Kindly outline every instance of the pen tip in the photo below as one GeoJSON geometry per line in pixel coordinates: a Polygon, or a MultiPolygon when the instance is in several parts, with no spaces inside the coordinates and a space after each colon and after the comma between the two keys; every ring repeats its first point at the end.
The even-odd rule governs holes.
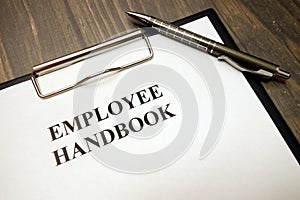
{"type": "Polygon", "coordinates": [[[130,11],[128,11],[125,13],[131,17],[136,17],[137,15],[137,13],[130,11]]]}
{"type": "Polygon", "coordinates": [[[149,23],[149,20],[151,17],[144,14],[130,11],[125,12],[131,17],[133,18],[135,23],[139,24],[146,25],[149,23]]]}

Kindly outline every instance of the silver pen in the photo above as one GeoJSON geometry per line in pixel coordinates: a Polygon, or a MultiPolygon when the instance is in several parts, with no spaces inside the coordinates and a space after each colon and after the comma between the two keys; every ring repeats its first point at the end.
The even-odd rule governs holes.
{"type": "Polygon", "coordinates": [[[202,36],[182,28],[169,23],[163,20],[154,17],[139,13],[135,12],[127,12],[128,15],[133,18],[140,23],[146,26],[151,26],[156,29],[162,34],[184,43],[188,45],[207,52],[208,53],[215,56],[220,60],[225,61],[233,67],[240,71],[247,72],[258,75],[265,78],[274,78],[278,80],[284,80],[290,78],[290,73],[280,69],[278,65],[272,63],[267,61],[251,55],[226,46],[225,45],[202,36]]]}

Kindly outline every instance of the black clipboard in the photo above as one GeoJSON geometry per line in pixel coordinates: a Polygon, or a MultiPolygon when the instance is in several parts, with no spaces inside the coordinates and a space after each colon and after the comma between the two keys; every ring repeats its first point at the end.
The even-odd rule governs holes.
{"type": "MultiPolygon", "coordinates": [[[[243,74],[259,99],[268,113],[271,118],[281,134],[283,138],[289,147],[294,156],[300,165],[300,147],[299,143],[289,127],[281,115],[269,96],[265,90],[260,82],[260,80],[248,74],[243,74]]],[[[216,30],[225,44],[233,48],[238,49],[238,48],[234,41],[227,30],[215,11],[212,9],[208,9],[203,11],[187,17],[173,22],[174,24],[179,26],[203,17],[208,17],[216,30]]],[[[30,80],[32,74],[28,74],[17,78],[0,84],[0,90],[14,85],[22,82],[30,80]]]]}

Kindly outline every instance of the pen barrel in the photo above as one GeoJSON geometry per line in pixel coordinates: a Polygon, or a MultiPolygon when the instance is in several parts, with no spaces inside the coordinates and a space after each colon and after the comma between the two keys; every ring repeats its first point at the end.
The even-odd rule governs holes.
{"type": "Polygon", "coordinates": [[[271,72],[275,73],[279,66],[267,61],[261,59],[243,52],[233,49],[210,39],[194,33],[185,29],[181,28],[160,20],[154,20],[153,22],[156,26],[158,31],[162,34],[169,37],[177,40],[188,45],[207,52],[217,57],[221,55],[225,55],[229,57],[245,67],[251,69],[255,70],[264,69],[271,72]]]}
{"type": "Polygon", "coordinates": [[[240,64],[244,67],[251,69],[257,70],[262,69],[266,70],[270,72],[277,73],[279,66],[270,62],[246,53],[244,52],[239,51],[223,45],[219,43],[216,43],[215,48],[214,46],[213,54],[218,56],[221,55],[225,55],[229,57],[234,60],[240,64]]]}
{"type": "Polygon", "coordinates": [[[225,55],[229,57],[237,62],[244,67],[249,69],[258,70],[264,70],[273,73],[273,77],[276,79],[281,80],[289,79],[291,75],[290,74],[290,73],[279,68],[279,67],[280,66],[270,62],[246,53],[233,49],[222,44],[216,42],[212,54],[217,56],[224,55],[225,55]]]}
{"type": "Polygon", "coordinates": [[[158,30],[161,33],[169,37],[179,41],[195,48],[200,49],[208,53],[218,57],[221,55],[227,56],[234,60],[241,65],[246,68],[254,70],[264,70],[273,73],[273,77],[280,79],[286,79],[290,78],[290,74],[285,71],[280,69],[279,66],[270,62],[251,55],[234,49],[217,42],[210,39],[194,33],[185,29],[178,27],[162,20],[150,17],[148,20],[150,21],[152,26],[158,30]]]}

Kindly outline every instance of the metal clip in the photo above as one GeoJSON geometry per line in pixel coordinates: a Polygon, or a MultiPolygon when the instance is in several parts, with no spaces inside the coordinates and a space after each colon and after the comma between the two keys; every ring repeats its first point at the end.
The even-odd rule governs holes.
{"type": "Polygon", "coordinates": [[[115,72],[119,72],[123,70],[127,69],[138,64],[140,64],[149,60],[153,57],[153,51],[150,43],[148,38],[141,29],[138,30],[114,39],[110,40],[106,42],[71,54],[33,67],[33,72],[31,78],[31,80],[36,91],[38,96],[41,98],[48,98],[65,92],[75,88],[94,77],[108,73],[115,72]],[[140,38],[140,37],[144,39],[148,49],[149,54],[142,58],[115,68],[110,68],[90,75],[80,80],[73,84],[55,91],[45,94],[43,94],[37,80],[38,76],[42,76],[55,71],[69,66],[76,63],[100,54],[105,51],[111,49],[116,46],[135,39],[140,38]]]}
{"type": "Polygon", "coordinates": [[[253,70],[246,68],[245,68],[241,66],[233,60],[227,56],[223,55],[220,55],[218,58],[218,60],[227,62],[230,65],[236,69],[243,72],[247,72],[253,74],[258,75],[264,78],[268,79],[272,78],[274,74],[268,71],[261,69],[257,70],[253,70]]]}

